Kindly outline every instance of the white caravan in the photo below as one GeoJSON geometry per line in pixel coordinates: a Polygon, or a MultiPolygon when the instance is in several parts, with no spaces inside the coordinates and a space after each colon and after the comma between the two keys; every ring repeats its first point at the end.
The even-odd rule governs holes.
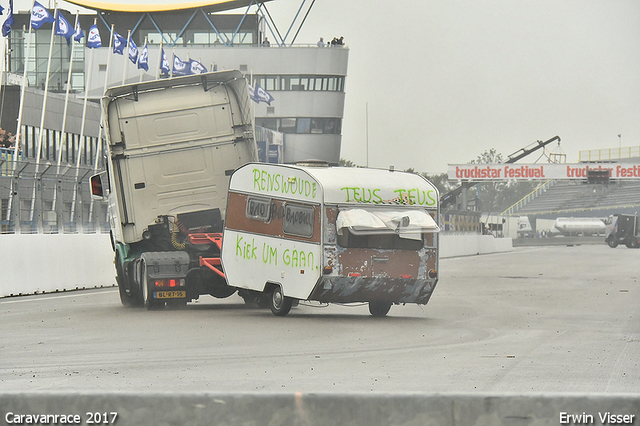
{"type": "Polygon", "coordinates": [[[252,163],[240,168],[231,176],[222,249],[222,264],[229,285],[239,289],[239,294],[246,300],[253,297],[266,298],[274,315],[287,315],[295,300],[309,300],[330,303],[368,302],[371,315],[386,316],[392,304],[409,303],[427,304],[438,281],[438,246],[439,196],[436,187],[419,175],[394,171],[314,165],[299,166],[252,163]]]}

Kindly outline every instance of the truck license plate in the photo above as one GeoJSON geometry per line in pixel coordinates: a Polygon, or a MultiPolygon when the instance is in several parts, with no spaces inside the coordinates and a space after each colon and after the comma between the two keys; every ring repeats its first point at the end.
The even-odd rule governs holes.
{"type": "Polygon", "coordinates": [[[181,298],[185,298],[186,296],[186,291],[163,291],[159,292],[155,292],[153,296],[157,299],[164,299],[181,298]]]}

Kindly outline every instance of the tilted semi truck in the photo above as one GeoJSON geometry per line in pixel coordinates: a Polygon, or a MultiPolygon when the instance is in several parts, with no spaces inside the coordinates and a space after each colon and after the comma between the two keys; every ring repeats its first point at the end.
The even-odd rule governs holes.
{"type": "Polygon", "coordinates": [[[331,167],[325,164],[273,165],[258,163],[253,131],[248,84],[239,71],[225,71],[110,88],[102,99],[108,150],[107,171],[91,177],[92,197],[109,200],[111,238],[115,254],[116,279],[123,305],[154,307],[185,304],[205,293],[221,299],[237,293],[248,302],[270,307],[274,315],[285,316],[296,301],[307,300],[328,303],[367,302],[372,316],[385,316],[393,304],[427,304],[438,281],[439,192],[432,184],[418,174],[357,168],[331,167]]]}
{"type": "Polygon", "coordinates": [[[149,308],[167,303],[183,304],[204,294],[222,298],[232,295],[236,290],[228,286],[220,266],[220,244],[230,176],[237,167],[257,159],[247,81],[238,70],[212,73],[126,85],[108,89],[102,101],[108,150],[107,173],[91,177],[93,198],[109,197],[111,237],[115,255],[116,277],[122,303],[128,306],[144,305],[149,308]]]}

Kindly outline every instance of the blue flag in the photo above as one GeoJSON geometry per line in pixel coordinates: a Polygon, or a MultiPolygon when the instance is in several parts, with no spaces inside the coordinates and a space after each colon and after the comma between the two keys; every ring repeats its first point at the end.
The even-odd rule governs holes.
{"type": "Polygon", "coordinates": [[[73,32],[72,27],[68,21],[64,17],[60,11],[58,11],[57,16],[55,34],[65,37],[69,46],[71,39],[72,35],[73,37],[73,32]]]}
{"type": "Polygon", "coordinates": [[[32,9],[31,16],[31,25],[33,29],[38,29],[45,23],[54,23],[55,19],[46,8],[36,1],[35,1],[32,9]]]}
{"type": "Polygon", "coordinates": [[[207,69],[199,62],[194,60],[190,60],[189,62],[190,66],[190,73],[193,74],[199,74],[206,73],[207,69]]]}
{"type": "Polygon", "coordinates": [[[78,42],[84,37],[84,33],[80,25],[80,21],[78,20],[73,36],[74,40],[78,42]]]}
{"type": "Polygon", "coordinates": [[[113,53],[117,53],[118,54],[123,55],[124,49],[127,45],[127,41],[121,36],[116,32],[114,30],[113,37],[113,53]]]}
{"type": "Polygon", "coordinates": [[[137,63],[138,55],[138,49],[133,39],[130,39],[129,44],[129,53],[128,53],[130,61],[135,64],[137,63]]]}
{"type": "Polygon", "coordinates": [[[145,44],[140,54],[140,56],[138,62],[138,69],[143,69],[148,72],[148,49],[146,41],[145,44]]]}
{"type": "Polygon", "coordinates": [[[274,99],[268,92],[258,85],[254,88],[249,84],[249,91],[250,97],[255,103],[266,102],[269,106],[274,99]]]}
{"type": "Polygon", "coordinates": [[[173,71],[173,75],[180,76],[192,75],[191,74],[190,62],[183,62],[179,57],[175,56],[174,55],[173,71]]]}
{"type": "Polygon", "coordinates": [[[87,47],[90,48],[98,48],[102,47],[100,34],[96,24],[95,24],[90,27],[87,38],[87,47]]]}
{"type": "Polygon", "coordinates": [[[162,48],[161,51],[161,60],[160,69],[161,73],[165,75],[169,75],[171,70],[170,69],[169,63],[166,54],[162,48]]]}
{"type": "Polygon", "coordinates": [[[9,10],[7,18],[3,24],[2,27],[2,35],[5,37],[9,36],[10,32],[11,32],[11,28],[14,22],[13,13],[13,0],[10,0],[9,5],[9,10]]]}

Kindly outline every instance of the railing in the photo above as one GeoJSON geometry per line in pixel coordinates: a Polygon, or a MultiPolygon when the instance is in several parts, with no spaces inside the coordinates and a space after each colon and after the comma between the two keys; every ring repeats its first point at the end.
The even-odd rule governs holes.
{"type": "MultiPolygon", "coordinates": [[[[16,159],[16,154],[14,148],[0,148],[0,176],[11,176],[12,172],[12,164],[16,159]]],[[[23,155],[20,150],[17,155],[17,160],[22,162],[23,155]]]]}
{"type": "Polygon", "coordinates": [[[640,146],[636,146],[632,147],[625,147],[605,149],[579,151],[579,162],[590,161],[599,161],[628,158],[640,157],[640,146]]]}
{"type": "Polygon", "coordinates": [[[19,157],[17,161],[13,161],[12,152],[1,152],[2,170],[0,177],[0,233],[33,234],[92,233],[109,231],[108,212],[108,204],[104,201],[95,201],[91,199],[89,179],[94,172],[94,167],[86,165],[77,166],[67,163],[63,164],[59,167],[51,162],[43,162],[37,163],[33,160],[19,157]]]}
{"type": "Polygon", "coordinates": [[[523,207],[549,188],[554,184],[554,180],[548,180],[536,188],[520,200],[501,213],[502,216],[511,216],[523,207]]]}

